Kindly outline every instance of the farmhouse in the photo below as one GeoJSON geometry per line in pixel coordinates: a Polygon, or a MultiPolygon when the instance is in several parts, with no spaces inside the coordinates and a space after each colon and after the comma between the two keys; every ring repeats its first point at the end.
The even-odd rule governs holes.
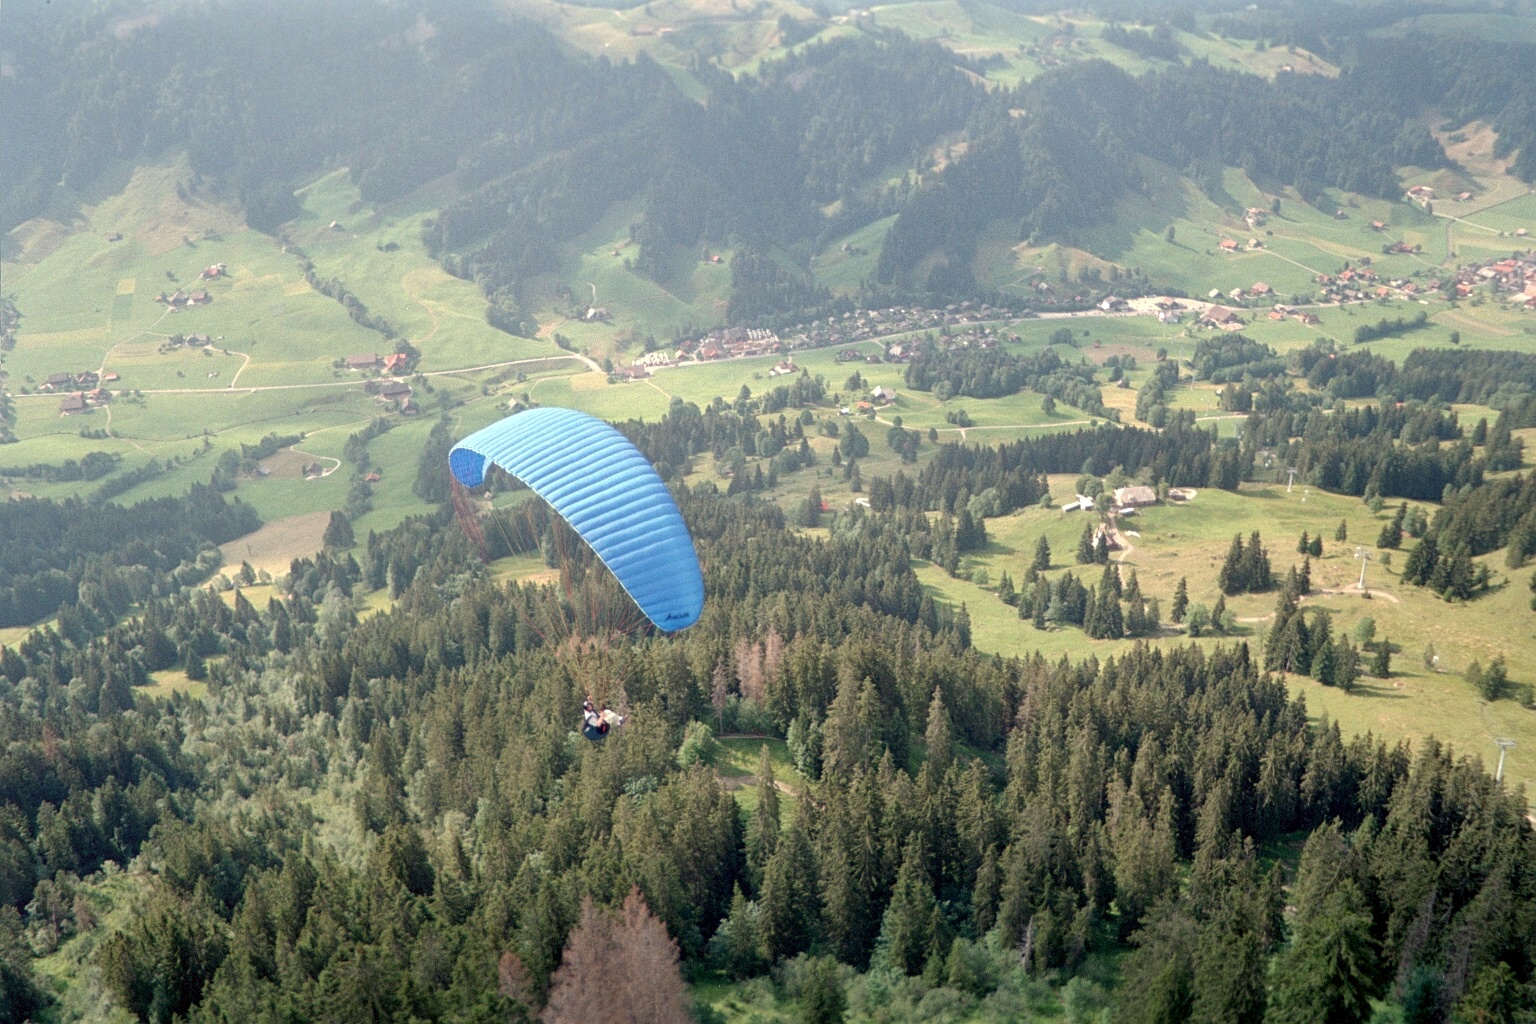
{"type": "Polygon", "coordinates": [[[1228,238],[1224,238],[1220,241],[1219,246],[1223,251],[1234,252],[1239,248],[1238,244],[1235,239],[1228,238]]]}
{"type": "Polygon", "coordinates": [[[81,392],[65,396],[61,402],[59,410],[62,417],[87,412],[87,407],[85,397],[81,392]]]}
{"type": "Polygon", "coordinates": [[[888,388],[878,386],[871,391],[871,397],[874,402],[887,403],[894,402],[897,396],[895,392],[888,388]]]}
{"type": "Polygon", "coordinates": [[[792,375],[797,372],[797,368],[791,358],[779,362],[769,370],[769,377],[775,377],[785,375],[792,375]]]}
{"type": "Polygon", "coordinates": [[[51,373],[45,380],[42,386],[43,390],[53,390],[62,387],[66,387],[73,383],[73,375],[68,373],[51,373]]]}
{"type": "Polygon", "coordinates": [[[1223,306],[1216,305],[1209,308],[1200,318],[1201,323],[1229,329],[1235,326],[1240,326],[1244,323],[1233,311],[1223,306]]]}
{"type": "Polygon", "coordinates": [[[1129,507],[1137,507],[1157,504],[1158,498],[1155,489],[1149,486],[1132,485],[1118,488],[1114,492],[1114,498],[1116,505],[1122,508],[1129,507]]]}
{"type": "Polygon", "coordinates": [[[392,381],[380,388],[378,395],[378,401],[391,401],[408,398],[412,392],[410,386],[402,382],[392,381]]]}
{"type": "Polygon", "coordinates": [[[408,358],[406,354],[402,353],[393,353],[383,359],[383,372],[391,374],[398,372],[405,368],[408,358]]]}
{"type": "Polygon", "coordinates": [[[345,364],[347,370],[358,371],[377,368],[380,364],[380,357],[375,353],[349,355],[346,359],[345,364]]]}

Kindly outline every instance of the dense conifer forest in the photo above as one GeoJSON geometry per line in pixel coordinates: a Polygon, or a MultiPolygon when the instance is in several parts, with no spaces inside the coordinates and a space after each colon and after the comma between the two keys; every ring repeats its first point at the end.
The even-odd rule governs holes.
{"type": "MultiPolygon", "coordinates": [[[[592,644],[570,639],[572,601],[560,587],[494,584],[447,511],[368,538],[359,550],[297,561],[267,608],[197,589],[135,593],[133,609],[76,602],[0,660],[4,1007],[15,1017],[49,1004],[28,957],[99,927],[100,880],[130,872],[132,916],[102,935],[90,955],[100,994],[147,1021],[451,1020],[578,1019],[579,992],[624,985],[594,964],[641,962],[681,1001],[683,978],[777,976],[808,1002],[836,963],[859,973],[832,986],[869,1012],[942,997],[1016,1019],[1095,955],[1125,950],[1120,1020],[1354,1020],[1370,999],[1425,1000],[1474,1021],[1528,1006],[1536,930],[1536,843],[1521,794],[1496,786],[1481,767],[1430,739],[1411,747],[1309,727],[1305,709],[1267,669],[1312,672],[1348,688],[1356,652],[1319,617],[1296,614],[1293,569],[1266,646],[1139,648],[1111,660],[1000,659],[970,650],[968,616],[932,604],[910,568],[917,544],[957,543],[970,517],[965,494],[990,489],[1030,503],[1050,459],[1173,467],[1209,453],[1210,435],[1106,428],[998,449],[947,446],[915,481],[881,481],[884,509],[837,514],[823,540],[791,532],[779,508],[680,484],[676,490],[708,572],[705,617],[690,631],[592,644]],[[746,812],[709,766],[717,732],[785,736],[797,781],[787,787],[764,754],[746,812]],[[629,711],[625,728],[600,746],[579,738],[573,710],[594,687],[629,711]],[[136,696],[148,672],[179,662],[207,674],[206,698],[136,696]],[[958,509],[961,527],[924,537],[907,510],[958,509]],[[358,583],[396,593],[394,608],[360,618],[353,594],[358,583]],[[1305,840],[1295,878],[1284,877],[1270,850],[1305,840]]],[[[661,424],[629,428],[666,466],[736,439],[731,410],[676,409],[661,424]]],[[[1134,633],[1120,610],[1137,584],[1109,564],[1092,590],[1061,583],[1046,605],[1079,602],[1088,635],[1134,633]]],[[[1233,587],[1267,588],[1269,565],[1258,537],[1236,539],[1233,587]]],[[[1437,518],[1430,537],[1452,534],[1483,498],[1475,486],[1437,518]]],[[[495,536],[529,548],[555,521],[519,516],[495,536]]],[[[156,513],[140,506],[117,513],[136,523],[156,513]]],[[[585,568],[586,587],[614,587],[585,568]]]]}

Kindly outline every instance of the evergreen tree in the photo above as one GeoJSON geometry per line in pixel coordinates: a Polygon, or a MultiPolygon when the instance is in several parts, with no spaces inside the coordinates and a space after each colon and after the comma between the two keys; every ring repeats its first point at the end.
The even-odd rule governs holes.
{"type": "Polygon", "coordinates": [[[1173,623],[1178,624],[1183,623],[1189,604],[1187,578],[1181,576],[1176,587],[1172,604],[1170,618],[1173,623]]]}
{"type": "Polygon", "coordinates": [[[747,901],[738,885],[734,888],[728,916],[720,925],[710,944],[711,954],[723,965],[726,972],[733,979],[741,980],[759,974],[767,966],[762,957],[757,905],[747,901]]]}
{"type": "Polygon", "coordinates": [[[913,976],[922,972],[932,937],[931,918],[936,906],[931,882],[926,864],[927,855],[920,838],[914,837],[906,845],[889,904],[883,916],[876,957],[889,968],[913,976]]]}
{"type": "Polygon", "coordinates": [[[1240,571],[1240,578],[1243,583],[1242,589],[1252,592],[1258,592],[1270,589],[1273,585],[1272,571],[1270,561],[1262,545],[1260,533],[1255,530],[1250,536],[1248,547],[1242,554],[1242,565],[1240,571]]]}
{"type": "Polygon", "coordinates": [[[1439,561],[1439,554],[1437,541],[1433,535],[1426,535],[1408,556],[1402,572],[1402,578],[1407,582],[1422,586],[1428,583],[1439,561]]]}
{"type": "Polygon", "coordinates": [[[1126,1024],[1188,1024],[1194,1003],[1194,958],[1199,939],[1199,928],[1194,919],[1181,908],[1166,903],[1152,912],[1145,927],[1131,938],[1135,948],[1124,962],[1119,1006],[1115,1019],[1126,1024]]]}
{"type": "Polygon", "coordinates": [[[781,827],[779,797],[769,749],[766,744],[761,748],[755,786],[756,803],[746,827],[745,846],[747,876],[754,892],[759,891],[763,883],[767,866],[777,850],[781,827]]]}
{"type": "Polygon", "coordinates": [[[1331,616],[1325,611],[1320,611],[1313,616],[1307,639],[1307,657],[1310,672],[1314,678],[1326,685],[1331,685],[1334,677],[1334,657],[1335,651],[1331,626],[1331,616]]]}
{"type": "Polygon", "coordinates": [[[1272,992],[1265,1024],[1363,1024],[1373,1013],[1370,1001],[1376,990],[1377,942],[1372,933],[1372,921],[1365,896],[1353,880],[1345,878],[1323,896],[1318,905],[1300,907],[1292,945],[1280,954],[1274,967],[1272,992]]]}
{"type": "Polygon", "coordinates": [[[1390,639],[1384,636],[1377,646],[1371,665],[1371,675],[1381,679],[1390,678],[1390,639]]]}
{"type": "Polygon", "coordinates": [[[1219,573],[1218,582],[1219,589],[1225,594],[1234,595],[1250,589],[1249,580],[1245,572],[1246,564],[1245,552],[1240,534],[1235,534],[1219,573]]]}
{"type": "Polygon", "coordinates": [[[935,688],[928,711],[925,739],[929,777],[934,785],[949,771],[953,758],[953,748],[950,716],[944,705],[941,689],[935,688]]]}
{"type": "Polygon", "coordinates": [[[1336,542],[1344,543],[1347,539],[1348,535],[1347,521],[1341,519],[1340,523],[1335,532],[1335,538],[1336,542]]]}
{"type": "Polygon", "coordinates": [[[1335,639],[1331,681],[1330,685],[1335,686],[1346,692],[1350,692],[1359,674],[1359,652],[1342,633],[1335,639]]]}
{"type": "Polygon", "coordinates": [[[1524,992],[1513,970],[1507,962],[1485,964],[1479,968],[1466,992],[1457,1003],[1454,1020],[1468,1024],[1518,1024],[1531,1018],[1532,1000],[1528,993],[1524,992]]]}
{"type": "Polygon", "coordinates": [[[760,926],[765,956],[771,961],[779,961],[810,949],[819,933],[819,883],[813,852],[800,819],[797,817],[783,836],[765,871],[761,895],[758,901],[760,926]]]}
{"type": "Polygon", "coordinates": [[[1032,566],[1035,570],[1043,572],[1049,569],[1051,565],[1051,550],[1046,537],[1041,534],[1036,546],[1032,566]]]}
{"type": "Polygon", "coordinates": [[[1080,564],[1092,564],[1095,560],[1095,543],[1093,523],[1086,524],[1079,540],[1076,553],[1076,561],[1080,564]]]}
{"type": "Polygon", "coordinates": [[[1400,504],[1392,519],[1384,525],[1376,541],[1376,547],[1380,549],[1397,549],[1401,546],[1407,509],[1406,502],[1400,504]]]}
{"type": "Polygon", "coordinates": [[[1136,637],[1148,635],[1152,630],[1149,621],[1145,602],[1141,594],[1137,573],[1133,570],[1124,593],[1126,606],[1124,618],[1126,633],[1136,637]]]}
{"type": "Polygon", "coordinates": [[[354,546],[355,539],[350,520],[342,511],[332,511],[321,541],[325,547],[333,549],[347,549],[354,546]]]}
{"type": "Polygon", "coordinates": [[[830,957],[814,957],[807,962],[800,998],[800,1024],[843,1024],[846,1013],[847,1003],[837,961],[830,957]]]}
{"type": "Polygon", "coordinates": [[[1305,555],[1309,553],[1310,549],[1310,541],[1308,532],[1304,530],[1300,537],[1296,548],[1297,553],[1305,555]]]}
{"type": "Polygon", "coordinates": [[[1190,1024],[1244,1024],[1263,1020],[1266,1000],[1266,951],[1244,908],[1229,905],[1244,898],[1239,892],[1229,891],[1226,896],[1227,903],[1201,929],[1193,959],[1193,1004],[1189,1018],[1190,1024]]]}

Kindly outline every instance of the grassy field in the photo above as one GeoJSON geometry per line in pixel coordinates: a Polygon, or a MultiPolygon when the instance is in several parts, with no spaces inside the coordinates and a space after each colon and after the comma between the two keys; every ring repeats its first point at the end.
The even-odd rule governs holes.
{"type": "MultiPolygon", "coordinates": [[[[1215,605],[1217,575],[1233,536],[1259,531],[1277,574],[1301,560],[1294,548],[1302,531],[1323,538],[1324,555],[1312,564],[1313,593],[1303,604],[1329,611],[1336,631],[1352,632],[1362,618],[1373,619],[1377,636],[1393,643],[1393,677],[1385,682],[1367,677],[1349,694],[1300,678],[1289,679],[1294,693],[1306,695],[1311,713],[1338,721],[1347,733],[1370,732],[1389,741],[1435,735],[1470,756],[1495,756],[1494,737],[1517,740],[1506,761],[1506,778],[1536,792],[1536,714],[1511,701],[1485,703],[1461,674],[1474,659],[1484,665],[1503,654],[1513,679],[1536,680],[1536,620],[1528,606],[1530,569],[1505,570],[1500,552],[1485,557],[1494,573],[1494,590],[1466,604],[1449,604],[1397,578],[1408,550],[1391,552],[1393,566],[1384,566],[1373,542],[1394,506],[1374,515],[1359,500],[1276,483],[1245,486],[1239,494],[1202,489],[1191,502],[1160,504],[1124,521],[1134,548],[1118,555],[1122,569],[1136,571],[1144,595],[1159,599],[1165,624],[1179,578],[1187,579],[1191,604],[1215,605]],[[1365,569],[1370,599],[1354,589],[1360,573],[1357,544],[1374,556],[1365,569]],[[1433,670],[1424,664],[1425,647],[1431,641],[1440,660],[1433,670]],[[1341,521],[1349,537],[1343,544],[1333,539],[1341,521]]],[[[1101,567],[1075,565],[1075,549],[1086,519],[1080,514],[1033,508],[988,522],[988,549],[962,561],[961,576],[985,573],[985,585],[950,577],[926,562],[916,566],[924,586],[951,604],[966,604],[978,649],[1010,656],[1040,651],[1048,657],[1110,656],[1128,649],[1135,641],[1092,641],[1074,627],[1038,631],[995,595],[1003,570],[1019,585],[1042,535],[1052,549],[1052,578],[1069,569],[1090,585],[1099,581],[1101,567]]],[[[1226,604],[1238,619],[1234,636],[1259,644],[1276,599],[1272,593],[1229,597],[1226,604]]],[[[1072,477],[1053,478],[1053,498],[1066,500],[1072,477]]],[[[1187,642],[1182,630],[1168,628],[1159,642],[1187,642]]],[[[1202,643],[1230,642],[1230,638],[1207,638],[1202,643]]]]}

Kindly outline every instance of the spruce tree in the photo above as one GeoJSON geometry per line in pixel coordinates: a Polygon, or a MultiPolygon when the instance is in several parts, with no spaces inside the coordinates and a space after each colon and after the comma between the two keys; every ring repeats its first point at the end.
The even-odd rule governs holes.
{"type": "Polygon", "coordinates": [[[1240,534],[1235,534],[1219,573],[1218,582],[1219,589],[1225,594],[1233,595],[1249,589],[1248,580],[1245,574],[1245,552],[1240,534]]]}
{"type": "Polygon", "coordinates": [[[1145,636],[1151,631],[1148,620],[1146,606],[1140,590],[1137,574],[1133,569],[1125,589],[1124,598],[1126,604],[1125,615],[1125,631],[1132,636],[1145,636]]]}
{"type": "Polygon", "coordinates": [[[927,855],[920,837],[913,837],[906,845],[889,904],[883,916],[876,958],[892,969],[911,975],[922,973],[931,939],[931,917],[936,904],[926,863],[927,855]]]}
{"type": "Polygon", "coordinates": [[[760,926],[765,954],[770,961],[785,959],[810,949],[819,931],[820,907],[818,879],[813,852],[798,816],[781,840],[766,868],[761,895],[758,901],[760,926]]]}
{"type": "Polygon", "coordinates": [[[1181,575],[1174,594],[1170,617],[1172,622],[1179,624],[1183,622],[1189,605],[1187,578],[1181,575]]]}
{"type": "Polygon", "coordinates": [[[1038,571],[1047,571],[1051,565],[1051,550],[1046,537],[1042,535],[1037,542],[1032,567],[1038,571]]]}
{"type": "Polygon", "coordinates": [[[1122,596],[1122,582],[1117,565],[1107,565],[1101,575],[1100,588],[1107,587],[1111,589],[1117,599],[1122,596]]]}
{"type": "Polygon", "coordinates": [[[1242,564],[1240,575],[1243,584],[1241,589],[1251,592],[1258,592],[1270,589],[1273,585],[1272,570],[1268,556],[1263,547],[1259,531],[1254,531],[1250,536],[1248,547],[1242,554],[1242,564]]]}
{"type": "Polygon", "coordinates": [[[935,688],[928,710],[925,740],[929,777],[934,785],[947,773],[953,760],[952,731],[950,717],[945,707],[940,688],[935,688]]]}
{"type": "Polygon", "coordinates": [[[823,956],[814,958],[808,962],[800,998],[800,1024],[842,1024],[845,1018],[847,1005],[845,993],[837,961],[830,957],[823,956]]]}
{"type": "Polygon", "coordinates": [[[1245,898],[1234,884],[1225,896],[1224,904],[1201,929],[1193,957],[1193,1002],[1189,1019],[1190,1024],[1245,1024],[1263,1019],[1266,997],[1267,956],[1260,936],[1255,930],[1247,907],[1231,905],[1245,898]]]}
{"type": "Polygon", "coordinates": [[[1390,639],[1384,636],[1377,646],[1371,665],[1371,675],[1381,679],[1390,678],[1390,639]]]}
{"type": "Polygon", "coordinates": [[[1421,586],[1427,584],[1439,559],[1438,545],[1434,535],[1426,535],[1409,555],[1403,567],[1402,576],[1404,581],[1421,586]]]}
{"type": "Polygon", "coordinates": [[[1335,640],[1331,684],[1346,692],[1350,692],[1359,674],[1359,652],[1342,632],[1335,640]]]}
{"type": "Polygon", "coordinates": [[[1124,1024],[1188,1024],[1194,1003],[1194,958],[1199,939],[1199,926],[1186,911],[1170,902],[1156,908],[1143,928],[1132,937],[1135,948],[1124,962],[1118,1010],[1115,1020],[1124,1024]]]}
{"type": "Polygon", "coordinates": [[[1076,561],[1080,564],[1092,564],[1095,560],[1093,523],[1089,522],[1084,528],[1079,540],[1076,552],[1076,561]]]}
{"type": "Polygon", "coordinates": [[[1272,973],[1272,988],[1266,1024],[1362,1024],[1372,1017],[1371,997],[1376,994],[1377,942],[1372,933],[1372,919],[1365,896],[1353,880],[1345,878],[1323,897],[1318,907],[1300,907],[1292,944],[1278,957],[1272,973]]]}
{"type": "Polygon", "coordinates": [[[1347,521],[1341,519],[1340,523],[1335,532],[1335,541],[1341,543],[1346,541],[1348,536],[1347,521]]]}
{"type": "Polygon", "coordinates": [[[755,787],[756,805],[747,823],[744,846],[746,858],[747,878],[754,892],[759,891],[763,883],[767,866],[777,849],[781,830],[779,796],[768,745],[761,747],[755,787]]]}
{"type": "Polygon", "coordinates": [[[1407,506],[1405,501],[1399,507],[1390,521],[1384,525],[1376,541],[1376,547],[1382,549],[1396,549],[1400,547],[1402,541],[1404,524],[1407,513],[1407,506]]]}
{"type": "Polygon", "coordinates": [[[1308,532],[1304,530],[1301,535],[1296,548],[1297,553],[1305,555],[1310,551],[1310,541],[1308,532]]]}

